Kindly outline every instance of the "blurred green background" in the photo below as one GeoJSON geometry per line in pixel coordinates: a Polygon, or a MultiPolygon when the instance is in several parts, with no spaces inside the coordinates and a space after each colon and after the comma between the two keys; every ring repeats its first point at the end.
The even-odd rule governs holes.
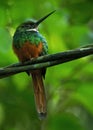
{"type": "MultiPolygon", "coordinates": [[[[93,57],[89,56],[81,59],[60,65],[48,68],[45,81],[45,85],[47,96],[47,104],[48,114],[46,119],[42,121],[39,120],[37,114],[35,107],[34,98],[31,79],[27,75],[26,73],[22,73],[9,77],[0,80],[0,130],[61,130],[59,129],[66,130],[93,130],[93,67],[93,57]]],[[[48,42],[49,48],[49,52],[50,54],[72,49],[89,44],[93,43],[93,1],[91,0],[30,0],[1,0],[0,3],[0,63],[0,67],[2,67],[18,62],[18,61],[12,50],[12,37],[16,28],[19,24],[27,19],[31,18],[38,19],[55,9],[58,10],[39,26],[39,30],[46,38],[48,42]]]]}

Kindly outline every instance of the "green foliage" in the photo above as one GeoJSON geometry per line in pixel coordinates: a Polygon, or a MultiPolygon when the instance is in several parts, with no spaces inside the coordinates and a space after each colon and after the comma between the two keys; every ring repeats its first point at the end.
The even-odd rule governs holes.
{"type": "MultiPolygon", "coordinates": [[[[47,69],[45,84],[47,94],[48,106],[48,114],[46,119],[42,121],[39,120],[36,112],[33,92],[31,79],[24,73],[13,76],[0,80],[0,130],[34,130],[38,129],[53,130],[61,129],[66,130],[93,130],[93,79],[93,57],[87,57],[78,60],[60,65],[53,67],[47,69]]],[[[18,61],[12,50],[12,37],[17,26],[22,22],[30,18],[38,19],[55,9],[58,10],[39,26],[39,31],[46,37],[49,47],[49,53],[54,53],[67,50],[76,48],[87,44],[91,44],[93,41],[93,2],[90,0],[52,0],[48,1],[40,0],[39,1],[35,0],[4,0],[0,2],[0,41],[1,39],[0,48],[0,67],[2,67],[14,63],[18,61]]]]}
{"type": "Polygon", "coordinates": [[[49,119],[46,126],[46,130],[49,129],[47,130],[52,130],[50,129],[55,130],[56,130],[61,128],[65,130],[75,130],[73,129],[78,130],[84,130],[80,125],[80,123],[78,119],[73,115],[68,113],[69,114],[65,113],[61,114],[58,113],[56,114],[49,118],[49,119]]]}

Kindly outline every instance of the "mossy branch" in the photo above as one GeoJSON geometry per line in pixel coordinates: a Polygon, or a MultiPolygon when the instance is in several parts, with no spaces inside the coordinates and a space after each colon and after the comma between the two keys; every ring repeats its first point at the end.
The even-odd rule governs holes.
{"type": "Polygon", "coordinates": [[[0,68],[0,78],[2,78],[10,76],[21,72],[26,72],[24,71],[39,69],[45,67],[47,68],[48,67],[60,64],[70,61],[78,59],[86,56],[91,55],[93,54],[93,45],[88,45],[77,49],[65,51],[66,52],[62,52],[54,54],[47,55],[38,57],[39,58],[34,58],[31,60],[24,63],[19,63],[10,65],[3,68],[0,68]]]}

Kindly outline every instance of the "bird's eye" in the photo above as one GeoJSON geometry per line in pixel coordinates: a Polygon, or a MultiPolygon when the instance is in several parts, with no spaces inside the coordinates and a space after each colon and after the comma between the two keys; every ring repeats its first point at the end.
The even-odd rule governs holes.
{"type": "Polygon", "coordinates": [[[22,24],[21,27],[23,28],[27,27],[25,28],[30,28],[32,26],[29,24],[22,24]]]}
{"type": "Polygon", "coordinates": [[[29,24],[25,24],[24,26],[28,28],[28,27],[32,26],[29,24]]]}

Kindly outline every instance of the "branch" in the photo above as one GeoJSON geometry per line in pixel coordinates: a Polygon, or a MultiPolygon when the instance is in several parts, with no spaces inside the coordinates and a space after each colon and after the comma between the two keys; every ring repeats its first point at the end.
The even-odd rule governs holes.
{"type": "Polygon", "coordinates": [[[72,50],[69,50],[67,51],[54,54],[47,55],[38,57],[39,58],[34,58],[31,60],[24,63],[21,63],[13,64],[3,68],[0,68],[0,78],[2,78],[13,75],[18,73],[23,72],[30,70],[39,69],[44,67],[48,67],[56,65],[70,61],[78,59],[86,56],[91,55],[93,54],[93,45],[87,45],[89,46],[84,46],[84,47],[72,50]]]}

